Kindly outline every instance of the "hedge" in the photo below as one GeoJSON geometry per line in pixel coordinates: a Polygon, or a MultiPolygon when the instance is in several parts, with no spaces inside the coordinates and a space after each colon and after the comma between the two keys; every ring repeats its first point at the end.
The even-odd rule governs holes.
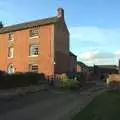
{"type": "Polygon", "coordinates": [[[46,79],[45,81],[45,77],[43,73],[34,73],[30,72],[22,73],[8,74],[3,71],[0,71],[0,89],[6,89],[19,87],[24,86],[32,85],[40,83],[45,83],[46,79]]]}

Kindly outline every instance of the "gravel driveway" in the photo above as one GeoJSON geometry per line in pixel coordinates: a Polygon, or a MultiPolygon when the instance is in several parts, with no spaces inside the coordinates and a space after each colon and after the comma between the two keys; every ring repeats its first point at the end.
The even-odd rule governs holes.
{"type": "Polygon", "coordinates": [[[28,94],[30,95],[14,100],[8,101],[0,101],[0,120],[66,120],[70,118],[68,116],[72,115],[78,110],[89,102],[93,97],[93,92],[81,92],[81,93],[77,91],[78,92],[68,92],[59,94],[50,92],[48,91],[43,91],[41,92],[32,94],[28,94]]]}

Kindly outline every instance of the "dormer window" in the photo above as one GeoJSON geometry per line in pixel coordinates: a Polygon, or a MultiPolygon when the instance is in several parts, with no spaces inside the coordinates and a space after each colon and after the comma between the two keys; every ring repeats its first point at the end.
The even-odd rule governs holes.
{"type": "Polygon", "coordinates": [[[34,29],[29,31],[29,36],[32,37],[38,37],[39,35],[39,30],[38,29],[34,29]]]}
{"type": "Polygon", "coordinates": [[[13,41],[14,39],[14,33],[9,33],[8,35],[8,39],[9,41],[13,41]]]}

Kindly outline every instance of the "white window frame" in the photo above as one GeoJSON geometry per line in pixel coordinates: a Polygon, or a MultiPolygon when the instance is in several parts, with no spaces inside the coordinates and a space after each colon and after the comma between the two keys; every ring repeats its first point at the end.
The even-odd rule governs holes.
{"type": "Polygon", "coordinates": [[[14,54],[14,48],[12,47],[8,47],[8,54],[8,58],[13,58],[14,54]],[[9,56],[9,54],[11,54],[11,56],[9,56]],[[10,51],[11,53],[9,53],[10,51]]]}
{"type": "Polygon", "coordinates": [[[29,72],[39,72],[39,68],[38,64],[29,64],[29,72]],[[33,70],[32,68],[33,66],[37,66],[37,70],[33,70]]]}
{"type": "Polygon", "coordinates": [[[37,28],[29,30],[29,37],[32,38],[38,38],[39,36],[39,30],[40,29],[37,28]],[[36,35],[31,35],[32,31],[33,33],[34,31],[38,31],[38,34],[36,35]]]}
{"type": "Polygon", "coordinates": [[[9,64],[7,70],[8,74],[12,74],[15,73],[15,69],[13,65],[14,64],[9,64]]]}
{"type": "Polygon", "coordinates": [[[39,54],[39,45],[30,45],[29,50],[29,56],[32,57],[37,57],[39,54]],[[38,54],[32,54],[33,51],[32,50],[33,48],[31,47],[35,47],[38,48],[38,54]]]}
{"type": "Polygon", "coordinates": [[[8,33],[8,42],[9,41],[14,41],[14,33],[12,32],[10,33],[8,33]],[[11,37],[9,37],[10,36],[11,34],[11,37]],[[9,39],[10,38],[12,39],[9,39]]]}

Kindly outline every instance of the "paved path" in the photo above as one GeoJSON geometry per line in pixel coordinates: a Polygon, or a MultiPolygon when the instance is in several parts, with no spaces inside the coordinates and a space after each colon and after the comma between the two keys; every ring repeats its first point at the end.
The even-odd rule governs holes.
{"type": "Polygon", "coordinates": [[[53,93],[46,91],[32,94],[22,98],[20,98],[14,101],[0,101],[0,120],[64,120],[71,119],[67,116],[72,115],[85,105],[92,99],[95,92],[93,89],[89,90],[91,91],[84,92],[71,92],[59,94],[53,93]],[[92,91],[93,90],[93,93],[92,91]]]}

